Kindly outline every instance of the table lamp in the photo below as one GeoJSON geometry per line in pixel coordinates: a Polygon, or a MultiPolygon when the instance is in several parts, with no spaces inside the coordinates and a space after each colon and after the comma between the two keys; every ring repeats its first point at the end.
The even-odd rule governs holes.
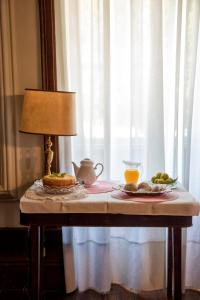
{"type": "Polygon", "coordinates": [[[46,135],[48,136],[45,147],[45,152],[47,155],[47,175],[51,174],[51,165],[53,158],[53,152],[51,149],[52,144],[51,139],[51,135],[58,136],[75,136],[76,134],[75,102],[75,92],[46,91],[42,90],[26,89],[25,92],[22,113],[21,121],[20,132],[46,135]]]}

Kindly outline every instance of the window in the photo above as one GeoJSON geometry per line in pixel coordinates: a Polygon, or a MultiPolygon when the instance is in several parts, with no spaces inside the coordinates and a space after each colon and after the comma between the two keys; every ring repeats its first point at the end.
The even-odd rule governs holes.
{"type": "MultiPolygon", "coordinates": [[[[189,187],[190,159],[190,150],[192,131],[195,127],[193,115],[193,106],[198,99],[197,74],[195,70],[199,59],[198,50],[199,45],[198,32],[199,17],[198,10],[200,4],[196,1],[183,1],[182,5],[177,1],[126,1],[122,0],[100,1],[69,1],[63,1],[63,10],[56,19],[57,35],[58,84],[60,89],[72,90],[77,92],[77,104],[78,136],[72,139],[73,148],[72,153],[74,161],[79,161],[85,157],[89,157],[97,162],[101,162],[105,165],[104,178],[123,180],[123,167],[122,160],[126,159],[142,162],[144,168],[143,179],[148,179],[157,171],[166,171],[189,187]]],[[[59,2],[55,12],[59,14],[59,2]]]]}

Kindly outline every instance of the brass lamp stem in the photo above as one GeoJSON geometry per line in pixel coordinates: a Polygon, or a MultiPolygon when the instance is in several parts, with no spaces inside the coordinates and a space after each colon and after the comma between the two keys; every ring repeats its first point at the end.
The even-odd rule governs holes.
{"type": "Polygon", "coordinates": [[[51,165],[53,158],[53,154],[54,154],[52,150],[51,149],[52,145],[51,136],[48,136],[45,143],[45,150],[46,158],[45,173],[46,175],[50,175],[51,173],[51,165]]]}

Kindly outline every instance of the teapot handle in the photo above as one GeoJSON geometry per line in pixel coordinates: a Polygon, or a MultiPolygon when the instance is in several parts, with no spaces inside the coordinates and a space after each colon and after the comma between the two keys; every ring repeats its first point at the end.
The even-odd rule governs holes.
{"type": "Polygon", "coordinates": [[[96,170],[98,165],[102,166],[101,167],[101,170],[99,174],[97,175],[96,176],[97,179],[102,173],[104,169],[104,168],[103,164],[99,163],[97,163],[94,168],[96,170]]]}

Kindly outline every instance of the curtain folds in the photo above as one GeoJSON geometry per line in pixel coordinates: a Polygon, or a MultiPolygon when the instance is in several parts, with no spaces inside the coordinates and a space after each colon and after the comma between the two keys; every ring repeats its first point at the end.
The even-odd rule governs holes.
{"type": "MultiPolygon", "coordinates": [[[[148,179],[158,171],[165,171],[178,178],[196,197],[200,197],[199,174],[199,166],[200,130],[198,125],[200,88],[198,83],[200,76],[200,33],[199,29],[200,13],[200,2],[196,0],[155,1],[127,0],[55,0],[56,10],[58,89],[77,91],[77,104],[78,136],[69,141],[62,137],[60,149],[62,171],[71,170],[70,159],[78,162],[85,157],[89,157],[96,162],[103,162],[105,169],[102,179],[123,181],[123,159],[127,160],[140,161],[143,165],[143,179],[148,179]],[[69,151],[72,143],[72,152],[69,151]]],[[[71,291],[77,287],[82,291],[88,288],[92,288],[105,292],[109,290],[111,282],[119,283],[130,289],[137,290],[149,290],[165,288],[166,282],[164,275],[165,247],[166,233],[164,229],[128,228],[95,228],[69,229],[63,228],[64,259],[73,263],[66,271],[66,281],[67,291],[71,291]]],[[[196,217],[192,228],[188,230],[186,244],[186,263],[183,267],[186,271],[186,286],[200,288],[197,280],[200,276],[200,248],[199,218],[196,217]]]]}

